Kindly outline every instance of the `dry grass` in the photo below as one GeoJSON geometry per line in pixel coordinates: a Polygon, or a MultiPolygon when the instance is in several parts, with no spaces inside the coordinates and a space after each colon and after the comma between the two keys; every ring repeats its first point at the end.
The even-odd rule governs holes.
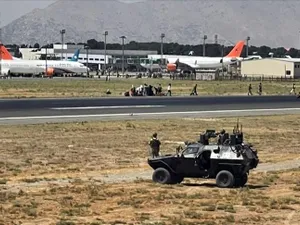
{"type": "Polygon", "coordinates": [[[16,224],[12,221],[18,221],[23,224],[65,224],[84,224],[88,225],[105,224],[171,224],[179,224],[183,225],[200,224],[273,224],[296,224],[300,221],[299,206],[300,169],[298,170],[265,174],[252,174],[248,186],[240,189],[219,189],[209,182],[200,183],[196,180],[189,179],[182,184],[171,186],[154,184],[147,180],[139,181],[132,183],[114,184],[96,183],[92,181],[71,183],[67,187],[51,186],[47,188],[39,189],[32,188],[28,191],[21,190],[17,193],[7,192],[0,192],[0,205],[1,211],[0,224],[16,224]],[[264,183],[269,176],[277,177],[268,186],[264,183]]]}
{"type": "MultiPolygon", "coordinates": [[[[162,79],[126,79],[112,80],[108,83],[103,80],[91,79],[59,79],[35,79],[1,80],[0,85],[0,98],[17,98],[54,97],[95,97],[106,96],[105,91],[110,88],[113,96],[121,96],[124,92],[130,90],[132,83],[136,86],[146,83],[156,86],[160,83],[165,91],[168,83],[171,83],[173,87],[173,95],[189,95],[195,83],[198,83],[198,91],[200,95],[224,95],[247,94],[249,82],[231,81],[190,81],[186,80],[182,81],[178,80],[162,79]]],[[[265,81],[263,84],[263,94],[288,94],[292,86],[292,82],[273,82],[265,81]]],[[[253,94],[257,92],[259,82],[251,82],[253,87],[253,94]]],[[[299,86],[297,83],[296,91],[299,86]]]]}
{"type": "MultiPolygon", "coordinates": [[[[107,121],[57,124],[19,125],[0,125],[0,179],[17,180],[23,180],[27,182],[33,182],[37,179],[55,179],[60,177],[64,178],[78,175],[89,172],[105,173],[117,172],[118,170],[147,167],[146,160],[149,155],[148,141],[153,132],[157,132],[162,143],[162,153],[174,153],[178,143],[173,143],[188,140],[195,141],[201,132],[208,128],[225,129],[230,132],[237,121],[233,118],[218,119],[188,119],[123,121],[111,122],[107,121]]],[[[257,148],[261,162],[276,162],[299,157],[300,136],[300,115],[291,115],[289,116],[276,116],[246,117],[240,119],[244,127],[245,139],[253,144],[257,148]]]]}
{"type": "MultiPolygon", "coordinates": [[[[138,167],[147,169],[146,160],[148,153],[147,143],[152,133],[156,131],[163,144],[163,153],[172,152],[178,144],[168,143],[173,141],[194,140],[198,137],[200,132],[208,128],[226,129],[231,130],[237,121],[232,118],[218,119],[191,119],[108,122],[75,123],[55,124],[0,126],[0,141],[0,224],[28,224],[57,225],[84,224],[88,225],[105,224],[223,224],[284,224],[297,224],[300,219],[299,208],[300,170],[271,173],[251,173],[247,188],[229,190],[215,188],[215,180],[200,182],[202,180],[186,179],[183,184],[171,186],[154,184],[149,180],[137,180],[136,182],[115,184],[92,180],[84,180],[80,178],[89,173],[102,174],[115,174],[119,171],[136,171],[138,167]],[[47,181],[71,177],[78,178],[64,186],[50,184],[34,186],[30,184],[43,180],[47,181]],[[15,184],[21,184],[19,189],[11,188],[15,184]]],[[[300,119],[298,115],[283,116],[247,117],[241,119],[247,139],[255,145],[263,162],[270,161],[274,162],[299,157],[299,132],[300,119]]]]}

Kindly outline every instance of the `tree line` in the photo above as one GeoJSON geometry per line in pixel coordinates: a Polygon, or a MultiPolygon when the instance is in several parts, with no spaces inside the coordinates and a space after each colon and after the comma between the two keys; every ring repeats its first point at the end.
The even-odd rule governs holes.
{"type": "MultiPolygon", "coordinates": [[[[259,47],[251,45],[248,48],[248,55],[259,55],[264,58],[266,57],[270,57],[270,53],[273,53],[273,57],[284,57],[285,55],[289,55],[294,58],[300,58],[300,50],[293,48],[287,50],[283,47],[273,48],[264,45],[259,47]]],[[[203,56],[203,45],[185,45],[171,42],[173,43],[163,43],[163,54],[180,55],[187,55],[191,54],[195,56],[203,56]]],[[[131,41],[128,43],[124,44],[124,49],[133,50],[149,50],[156,51],[161,54],[161,42],[141,42],[131,41]]],[[[214,57],[219,57],[227,55],[231,51],[234,46],[223,46],[219,44],[213,44],[207,43],[205,46],[205,56],[214,57]]],[[[94,39],[90,39],[85,43],[77,43],[77,45],[86,45],[91,49],[104,49],[105,43],[102,41],[98,41],[94,39]]],[[[53,44],[41,46],[37,43],[32,46],[23,44],[21,45],[7,45],[7,47],[14,49],[17,53],[19,48],[46,48],[44,47],[52,48],[53,44]]],[[[122,45],[118,43],[107,43],[107,49],[112,50],[122,50],[122,45]]],[[[246,45],[242,52],[242,57],[246,57],[246,45]]],[[[65,44],[72,45],[76,45],[76,43],[68,42],[65,44]]],[[[58,42],[54,44],[62,44],[58,42]]]]}

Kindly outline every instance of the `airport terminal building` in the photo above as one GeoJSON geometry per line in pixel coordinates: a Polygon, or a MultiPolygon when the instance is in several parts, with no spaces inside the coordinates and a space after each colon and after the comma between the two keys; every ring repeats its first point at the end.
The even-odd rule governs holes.
{"type": "MultiPolygon", "coordinates": [[[[28,60],[37,59],[41,59],[45,58],[46,54],[48,59],[71,59],[77,49],[80,49],[80,53],[77,61],[89,66],[93,70],[103,70],[106,61],[107,68],[112,67],[116,69],[122,69],[122,64],[123,50],[106,50],[106,58],[105,55],[105,50],[91,49],[84,49],[84,45],[64,45],[62,50],[61,44],[54,44],[52,49],[48,49],[20,48],[20,51],[22,54],[23,59],[30,59],[28,60]]],[[[141,60],[148,58],[148,55],[157,54],[157,51],[131,50],[124,49],[124,66],[125,70],[136,71],[143,71],[143,69],[140,65],[141,60]]]]}

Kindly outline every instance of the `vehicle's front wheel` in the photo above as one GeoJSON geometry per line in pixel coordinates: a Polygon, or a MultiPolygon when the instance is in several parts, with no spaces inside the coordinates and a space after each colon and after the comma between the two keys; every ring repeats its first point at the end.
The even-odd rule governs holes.
{"type": "Polygon", "coordinates": [[[223,170],[219,172],[216,177],[216,183],[218,187],[223,188],[229,188],[233,187],[235,183],[235,179],[232,173],[226,170],[223,170]]]}
{"type": "Polygon", "coordinates": [[[164,184],[170,184],[171,182],[171,175],[169,171],[167,169],[163,168],[157,168],[154,172],[152,176],[152,180],[157,183],[164,184]]]}

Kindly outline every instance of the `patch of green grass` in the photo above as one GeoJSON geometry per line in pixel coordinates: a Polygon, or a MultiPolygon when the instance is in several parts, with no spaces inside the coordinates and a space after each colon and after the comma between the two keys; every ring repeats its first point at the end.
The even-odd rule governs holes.
{"type": "MultiPolygon", "coordinates": [[[[153,85],[154,86],[161,84],[164,92],[170,82],[172,85],[173,95],[189,95],[193,87],[197,82],[198,86],[198,93],[202,95],[217,95],[240,94],[246,94],[248,89],[249,82],[243,81],[199,81],[183,80],[157,79],[141,78],[143,79],[125,79],[121,78],[116,80],[112,79],[109,83],[104,80],[92,79],[82,79],[78,80],[74,79],[55,79],[18,80],[4,80],[0,82],[0,97],[19,98],[52,97],[86,97],[90,96],[93,97],[106,96],[106,91],[108,88],[112,92],[112,96],[121,96],[125,91],[129,91],[132,84],[137,87],[144,83],[153,85]]],[[[277,82],[263,81],[263,94],[287,94],[291,88],[291,82],[277,82]]],[[[251,81],[254,90],[258,87],[259,81],[251,81]]]]}

